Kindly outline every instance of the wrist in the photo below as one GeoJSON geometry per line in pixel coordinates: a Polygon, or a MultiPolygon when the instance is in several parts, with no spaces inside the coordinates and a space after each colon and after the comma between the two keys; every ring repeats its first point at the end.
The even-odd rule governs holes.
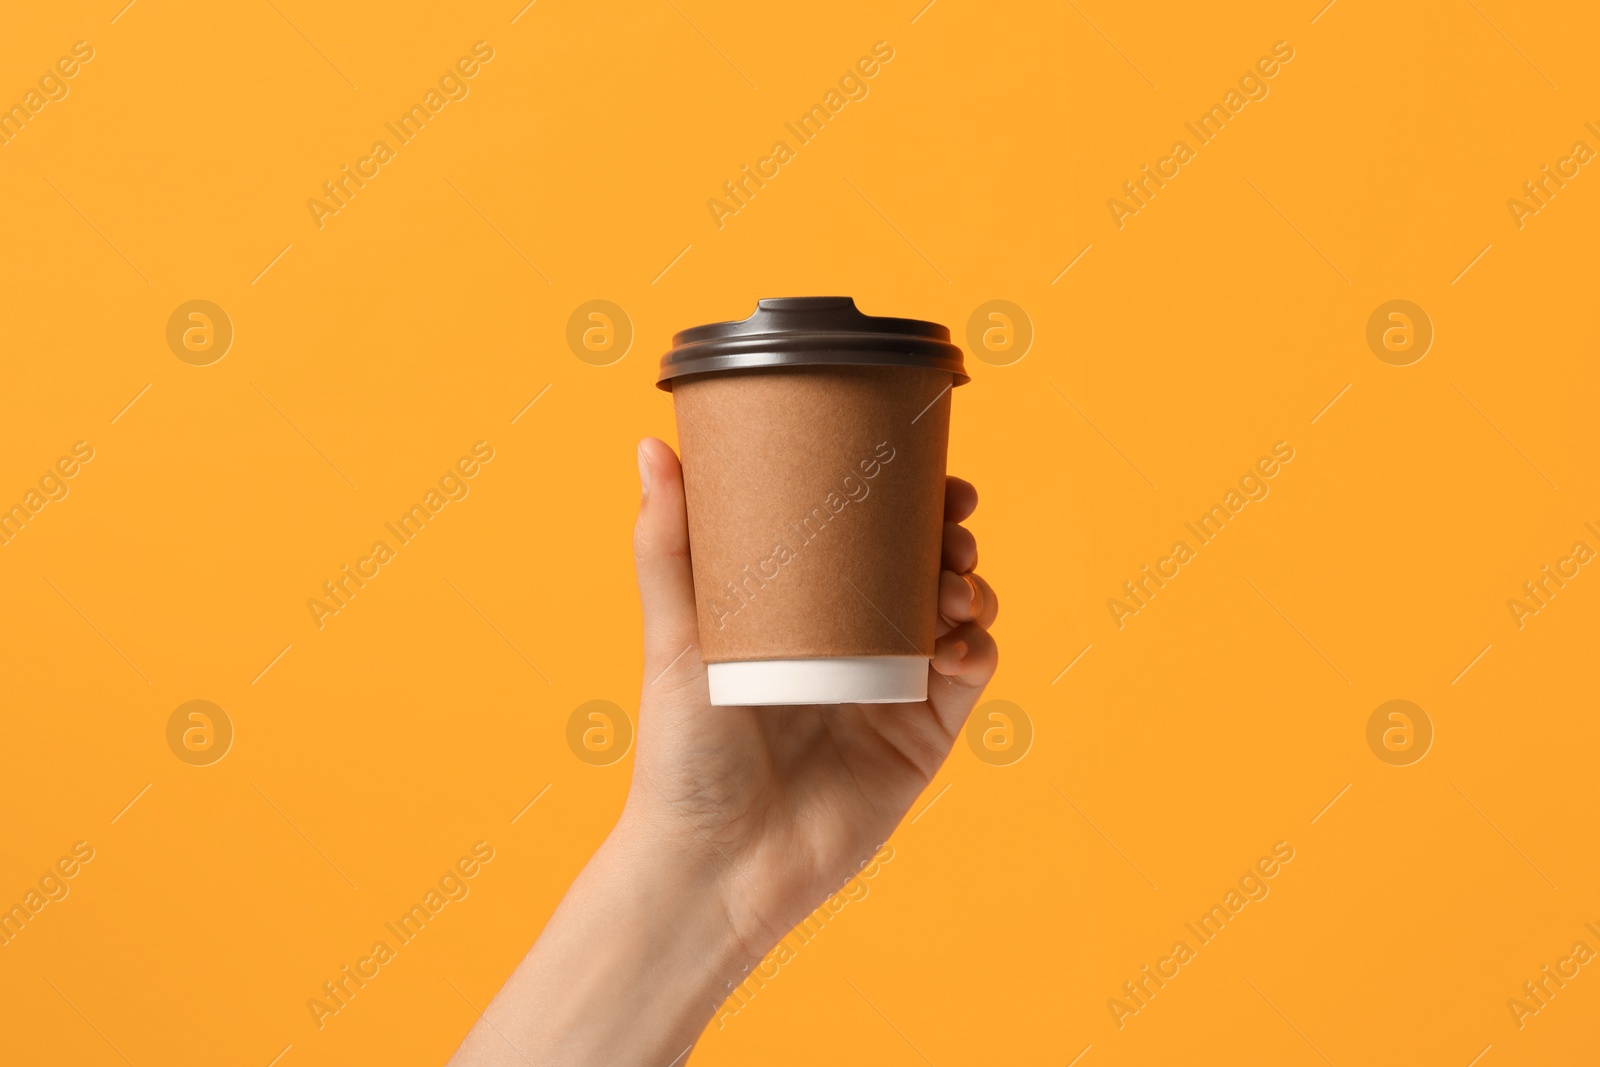
{"type": "Polygon", "coordinates": [[[660,1062],[669,1062],[696,1040],[729,992],[756,961],[730,913],[725,861],[689,847],[646,821],[624,817],[605,840],[570,891],[569,899],[578,898],[582,918],[577,925],[586,959],[587,1001],[613,1001],[627,1014],[622,1024],[640,1034],[659,1033],[671,1035],[660,1062]]]}
{"type": "Polygon", "coordinates": [[[464,1064],[602,1065],[676,1063],[697,1039],[748,963],[728,918],[716,871],[637,822],[625,818],[592,856],[552,916],[534,946],[485,1015],[491,1026],[475,1028],[455,1061],[464,1064]]]}
{"type": "MultiPolygon", "coordinates": [[[[667,911],[658,913],[664,919],[674,912],[689,925],[715,926],[720,978],[736,986],[748,970],[761,960],[788,928],[778,929],[765,914],[765,899],[752,879],[751,864],[732,847],[718,843],[691,822],[689,816],[664,805],[639,804],[633,797],[600,851],[608,853],[607,862],[627,872],[624,877],[676,887],[675,899],[660,902],[667,911]]],[[[731,986],[721,985],[716,999],[721,1000],[731,986]]]]}

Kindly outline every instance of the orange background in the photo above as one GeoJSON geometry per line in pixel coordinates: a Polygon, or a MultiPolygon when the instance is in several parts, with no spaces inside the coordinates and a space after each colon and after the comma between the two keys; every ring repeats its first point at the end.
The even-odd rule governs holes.
{"type": "Polygon", "coordinates": [[[522,954],[622,805],[631,759],[591,767],[567,745],[568,716],[590,699],[637,709],[640,652],[630,550],[637,437],[674,431],[654,365],[676,328],[747,314],[761,295],[851,293],[867,312],[935,318],[958,334],[984,301],[1012,300],[1033,323],[1032,350],[1007,367],[976,360],[956,402],[950,467],[980,485],[981,569],[1001,593],[1003,665],[989,695],[1022,707],[1036,735],[1022,759],[996,767],[960,744],[867,888],[693,1055],[695,1063],[1081,1063],[1553,1064],[1591,1056],[1600,980],[1588,966],[1520,1030],[1505,1003],[1600,924],[1592,771],[1599,579],[1586,568],[1520,630],[1505,603],[1600,524],[1592,268],[1600,189],[1588,166],[1520,229],[1505,203],[1600,121],[1592,14],[1506,3],[1147,5],[812,4],[782,10],[701,0],[409,6],[113,1],[11,11],[0,44],[0,102],[18,100],[80,39],[95,55],[0,153],[5,228],[0,503],[18,502],[77,440],[95,455],[0,553],[6,699],[0,904],[19,900],[79,840],[95,855],[0,953],[0,1062],[441,1064],[522,954]],[[319,1031],[306,1005],[479,840],[496,850],[470,888],[319,1031]],[[495,449],[469,488],[319,631],[305,606],[479,440],[495,449]],[[1122,630],[1105,605],[1280,440],[1296,458],[1122,630]],[[880,40],[895,50],[856,100],[720,230],[706,204],[880,40]],[[1280,840],[1296,850],[1270,887],[1120,1030],[1107,1005],[1280,840]],[[481,39],[495,57],[320,230],[305,205],[481,39]],[[1122,229],[1106,206],[1280,40],[1295,58],[1122,229]],[[1419,304],[1437,333],[1421,362],[1392,367],[1367,347],[1367,317],[1391,298],[1419,304]],[[223,307],[236,334],[224,359],[193,367],[167,347],[167,318],[192,298],[223,307]],[[1368,716],[1392,698],[1420,705],[1436,734],[1420,763],[1389,766],[1366,743],[1368,716]],[[167,747],[167,719],[194,698],[223,707],[236,734],[221,762],[192,767],[167,747]],[[624,308],[635,335],[622,359],[597,367],[568,349],[567,318],[593,298],[624,308]]]}

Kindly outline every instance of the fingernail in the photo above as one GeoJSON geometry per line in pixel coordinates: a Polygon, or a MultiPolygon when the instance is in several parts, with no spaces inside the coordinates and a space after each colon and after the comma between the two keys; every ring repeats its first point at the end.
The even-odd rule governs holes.
{"type": "Polygon", "coordinates": [[[969,647],[968,643],[962,640],[958,640],[950,645],[950,652],[954,660],[959,663],[964,660],[969,651],[969,647]]]}
{"type": "Polygon", "coordinates": [[[981,602],[981,591],[975,579],[969,574],[961,576],[965,579],[971,593],[971,597],[970,608],[973,615],[977,615],[981,602]]]}
{"type": "Polygon", "coordinates": [[[650,488],[651,478],[651,471],[645,446],[642,441],[638,446],[637,455],[641,488],[641,497],[647,496],[650,488]]]}

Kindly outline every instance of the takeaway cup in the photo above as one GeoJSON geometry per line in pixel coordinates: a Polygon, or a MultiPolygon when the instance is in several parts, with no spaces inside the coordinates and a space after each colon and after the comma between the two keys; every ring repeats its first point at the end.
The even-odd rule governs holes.
{"type": "Polygon", "coordinates": [[[905,702],[925,699],[936,628],[947,445],[952,388],[969,381],[947,328],[932,322],[863,315],[848,296],[762,299],[750,318],[683,330],[662,360],[658,385],[673,394],[683,463],[701,649],[714,705],[773,705],[905,702]]]}

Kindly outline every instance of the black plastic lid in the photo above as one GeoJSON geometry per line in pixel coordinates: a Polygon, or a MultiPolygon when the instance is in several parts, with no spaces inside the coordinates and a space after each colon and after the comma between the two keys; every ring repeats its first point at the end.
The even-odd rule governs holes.
{"type": "Polygon", "coordinates": [[[773,367],[826,365],[847,366],[895,366],[936,369],[952,373],[954,386],[967,383],[961,349],[951,342],[947,327],[928,321],[863,315],[849,296],[772,298],[759,300],[757,310],[748,319],[709,324],[681,331],[673,337],[673,349],[662,358],[658,387],[670,391],[673,380],[687,376],[773,367]]]}

